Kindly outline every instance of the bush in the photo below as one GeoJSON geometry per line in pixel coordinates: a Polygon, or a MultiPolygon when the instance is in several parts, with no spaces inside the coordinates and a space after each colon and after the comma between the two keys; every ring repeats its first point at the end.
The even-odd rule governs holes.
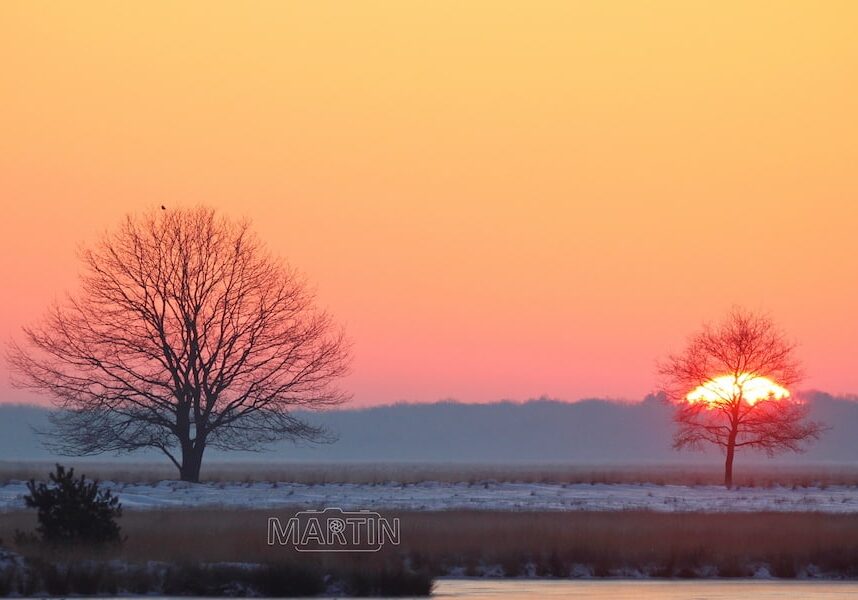
{"type": "Polygon", "coordinates": [[[63,545],[82,544],[95,545],[118,544],[121,540],[121,532],[116,520],[121,514],[121,503],[109,490],[101,490],[97,481],[87,481],[83,475],[75,480],[73,468],[66,471],[64,467],[57,463],[55,473],[49,474],[51,485],[30,480],[27,485],[30,494],[24,497],[27,507],[38,509],[38,525],[37,530],[42,542],[51,545],[63,545]]]}
{"type": "Polygon", "coordinates": [[[0,571],[0,597],[6,597],[12,595],[15,575],[15,567],[6,567],[0,571]]]}
{"type": "Polygon", "coordinates": [[[347,596],[362,597],[395,597],[410,596],[414,597],[431,595],[433,586],[432,576],[425,572],[414,572],[401,568],[385,569],[376,572],[354,571],[348,575],[345,581],[345,591],[347,596]]]}
{"type": "Polygon", "coordinates": [[[282,564],[272,564],[261,568],[255,573],[254,580],[255,587],[262,596],[278,598],[287,597],[307,597],[320,595],[324,593],[326,588],[324,577],[318,570],[310,567],[304,568],[282,564]]]}

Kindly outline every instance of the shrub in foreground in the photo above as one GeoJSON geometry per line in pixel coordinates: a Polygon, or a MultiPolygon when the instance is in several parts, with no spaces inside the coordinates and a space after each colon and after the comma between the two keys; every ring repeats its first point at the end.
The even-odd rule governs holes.
{"type": "Polygon", "coordinates": [[[121,530],[115,519],[121,516],[122,510],[118,498],[109,490],[100,489],[98,481],[87,481],[83,475],[75,479],[74,468],[67,470],[57,463],[55,472],[49,474],[50,484],[40,483],[30,480],[27,485],[29,493],[24,499],[27,507],[36,509],[38,521],[37,532],[44,544],[66,546],[80,544],[95,545],[116,544],[121,541],[121,530]]]}

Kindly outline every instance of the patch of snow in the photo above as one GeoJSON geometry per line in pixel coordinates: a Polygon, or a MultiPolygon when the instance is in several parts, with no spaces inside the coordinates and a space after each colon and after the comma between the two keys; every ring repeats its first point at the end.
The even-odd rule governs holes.
{"type": "Polygon", "coordinates": [[[488,578],[500,578],[505,576],[504,570],[501,565],[497,564],[491,565],[484,565],[478,568],[477,571],[480,576],[488,578]]]}
{"type": "Polygon", "coordinates": [[[752,577],[756,579],[772,579],[773,577],[767,565],[760,565],[753,573],[752,577]]]}
{"type": "Polygon", "coordinates": [[[22,556],[4,548],[0,548],[0,571],[6,570],[7,568],[14,567],[19,567],[24,564],[24,560],[22,556]]]}
{"type": "Polygon", "coordinates": [[[571,567],[569,577],[572,578],[592,578],[594,575],[592,570],[590,566],[584,564],[576,563],[571,567]]]}

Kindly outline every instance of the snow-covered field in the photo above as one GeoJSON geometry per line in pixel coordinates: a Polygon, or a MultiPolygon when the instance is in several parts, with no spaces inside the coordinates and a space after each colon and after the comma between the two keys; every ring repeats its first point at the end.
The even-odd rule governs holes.
{"type": "MultiPolygon", "coordinates": [[[[751,512],[758,511],[847,513],[858,512],[858,487],[834,486],[824,488],[743,488],[730,490],[717,486],[680,486],[645,484],[597,484],[469,483],[367,484],[220,483],[191,484],[173,481],[165,481],[155,484],[103,483],[118,494],[124,507],[133,510],[192,507],[268,508],[285,507],[368,509],[445,510],[449,509],[590,511],[649,510],[664,512],[751,512]]],[[[11,482],[0,486],[0,511],[24,508],[23,496],[27,493],[25,482],[11,482]]]]}

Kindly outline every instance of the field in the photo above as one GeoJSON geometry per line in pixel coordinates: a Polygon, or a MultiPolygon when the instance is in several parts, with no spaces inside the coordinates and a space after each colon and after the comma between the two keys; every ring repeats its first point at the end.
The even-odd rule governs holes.
{"type": "MultiPolygon", "coordinates": [[[[116,493],[126,510],[153,510],[173,508],[271,509],[292,508],[320,509],[335,507],[350,510],[372,509],[441,511],[446,510],[560,511],[747,512],[803,512],[858,513],[858,486],[756,487],[729,489],[715,485],[686,486],[645,483],[532,483],[488,481],[472,483],[425,482],[417,483],[334,483],[312,484],[284,482],[211,482],[196,484],[176,481],[136,484],[104,481],[102,485],[116,493]]],[[[22,509],[28,491],[25,482],[10,482],[0,485],[0,511],[22,509]]]]}
{"type": "MultiPolygon", "coordinates": [[[[388,464],[384,465],[295,463],[278,465],[212,464],[199,485],[176,481],[172,469],[158,465],[130,466],[106,463],[79,464],[79,472],[99,479],[116,493],[127,510],[153,510],[184,507],[237,509],[298,507],[319,509],[333,506],[351,510],[368,509],[442,511],[449,510],[569,511],[740,512],[803,512],[858,513],[858,471],[852,468],[832,466],[779,468],[746,467],[737,478],[738,489],[726,490],[719,482],[719,473],[712,467],[673,466],[493,465],[388,464]]],[[[0,468],[0,512],[24,508],[25,478],[44,479],[50,464],[7,464],[0,468]]]]}
{"type": "MultiPolygon", "coordinates": [[[[138,563],[152,560],[181,563],[190,559],[201,562],[284,563],[292,566],[377,570],[407,563],[415,569],[437,575],[686,577],[699,576],[741,577],[768,574],[778,577],[858,577],[858,515],[794,514],[660,514],[645,512],[589,513],[461,511],[385,513],[401,518],[402,540],[401,546],[385,546],[379,554],[306,556],[287,547],[266,545],[266,524],[269,516],[290,517],[290,511],[251,510],[237,511],[201,510],[169,510],[165,511],[129,511],[120,520],[127,540],[122,550],[110,556],[138,563]]],[[[0,513],[0,538],[12,540],[15,530],[30,530],[36,522],[31,512],[0,513]]],[[[75,559],[89,557],[83,549],[75,549],[75,559]]]]}
{"type": "Polygon", "coordinates": [[[180,483],[167,465],[80,462],[78,471],[99,479],[117,492],[126,509],[120,521],[126,543],[108,554],[79,547],[67,555],[38,545],[15,533],[35,530],[35,513],[22,509],[25,478],[43,479],[52,466],[44,463],[0,464],[0,545],[26,557],[33,570],[0,582],[0,594],[70,594],[92,589],[109,594],[126,589],[134,593],[192,593],[209,596],[228,595],[240,590],[265,595],[329,593],[332,589],[388,595],[425,595],[436,577],[711,578],[717,577],[858,578],[858,468],[831,465],[788,467],[752,465],[739,470],[737,490],[724,489],[717,466],[581,465],[371,464],[295,463],[265,464],[211,463],[200,484],[180,483]],[[401,519],[401,545],[385,545],[380,552],[367,554],[303,554],[288,546],[267,545],[268,517],[287,519],[301,509],[330,507],[379,510],[384,517],[401,519]]]}
{"type": "MultiPolygon", "coordinates": [[[[398,462],[380,463],[352,462],[297,462],[281,461],[276,463],[252,462],[211,462],[203,466],[201,481],[217,483],[287,482],[311,485],[334,483],[368,484],[437,482],[446,483],[481,483],[489,481],[502,482],[575,484],[639,484],[696,486],[719,485],[723,482],[723,468],[719,463],[631,464],[508,463],[503,464],[398,462]]],[[[734,481],[738,487],[801,487],[858,486],[858,467],[853,464],[830,463],[791,465],[761,462],[737,463],[734,481]]],[[[62,461],[69,466],[75,466],[88,477],[124,483],[151,483],[178,478],[176,469],[164,461],[130,463],[126,462],[84,461],[71,459],[62,461]]],[[[36,461],[24,462],[0,461],[0,483],[43,478],[53,469],[53,463],[36,461]]]]}

